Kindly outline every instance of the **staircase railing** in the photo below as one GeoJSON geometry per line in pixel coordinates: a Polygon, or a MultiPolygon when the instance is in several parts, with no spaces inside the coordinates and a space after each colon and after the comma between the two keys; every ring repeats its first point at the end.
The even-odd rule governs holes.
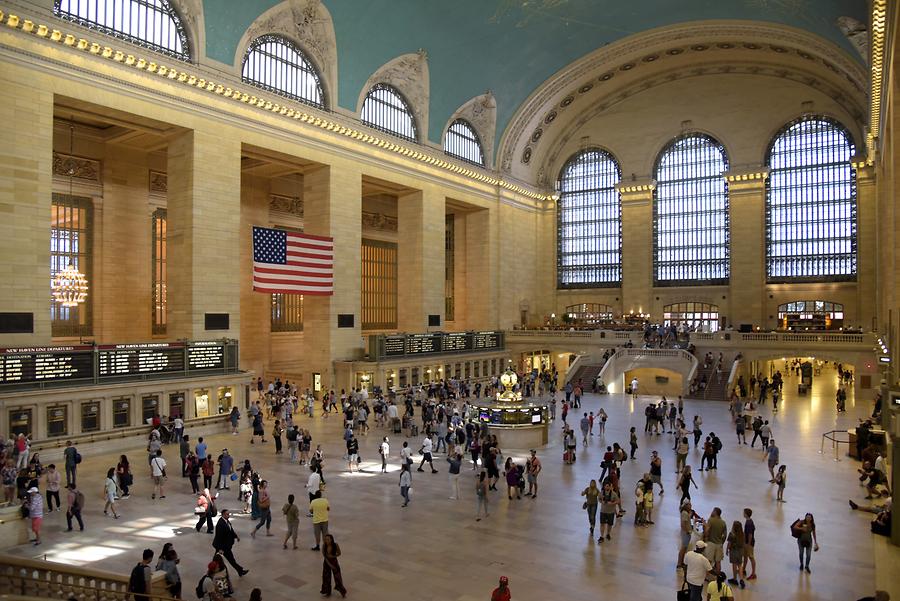
{"type": "MultiPolygon", "coordinates": [[[[0,555],[0,591],[9,594],[46,599],[75,599],[79,601],[129,601],[133,596],[128,591],[128,576],[81,567],[8,555],[0,555]]],[[[165,593],[165,572],[155,572],[151,583],[152,592],[145,597],[150,601],[167,601],[173,598],[165,593]]]]}

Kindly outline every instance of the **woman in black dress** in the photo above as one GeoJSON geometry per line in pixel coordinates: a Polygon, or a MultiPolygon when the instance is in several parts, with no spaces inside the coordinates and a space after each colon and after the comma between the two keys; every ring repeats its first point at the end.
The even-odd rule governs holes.
{"type": "Polygon", "coordinates": [[[343,584],[341,571],[338,559],[341,553],[340,547],[335,541],[333,535],[327,534],[324,537],[322,546],[323,560],[322,585],[321,594],[325,596],[331,596],[332,588],[332,575],[334,579],[334,589],[338,591],[342,597],[346,597],[347,591],[343,584]]]}

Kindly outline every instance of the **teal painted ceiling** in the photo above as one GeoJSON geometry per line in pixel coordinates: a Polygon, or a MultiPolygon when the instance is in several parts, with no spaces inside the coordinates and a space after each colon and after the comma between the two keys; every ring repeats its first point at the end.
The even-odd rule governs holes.
{"type": "MultiPolygon", "coordinates": [[[[333,18],[337,42],[339,86],[337,104],[354,111],[359,93],[372,72],[399,55],[423,49],[427,50],[430,76],[429,139],[439,143],[445,123],[461,104],[491,89],[497,101],[497,140],[521,103],[552,74],[578,58],[606,44],[647,29],[689,21],[709,19],[760,20],[802,28],[844,47],[852,56],[859,58],[835,24],[837,17],[849,16],[866,23],[866,0],[322,0],[333,18]]],[[[259,15],[277,4],[279,0],[203,0],[207,57],[231,64],[244,31],[259,15]]]]}

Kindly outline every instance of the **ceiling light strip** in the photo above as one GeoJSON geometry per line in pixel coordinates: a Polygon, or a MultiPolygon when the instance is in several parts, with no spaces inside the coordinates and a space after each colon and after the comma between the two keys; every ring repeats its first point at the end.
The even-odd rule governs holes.
{"type": "Polygon", "coordinates": [[[158,63],[69,33],[11,14],[7,15],[0,9],[0,24],[5,23],[7,27],[20,30],[38,37],[152,74],[251,106],[362,142],[479,182],[498,187],[537,201],[552,201],[551,195],[535,191],[497,177],[446,160],[437,156],[368,133],[307,112],[269,101],[256,95],[202,78],[183,70],[158,63]]]}

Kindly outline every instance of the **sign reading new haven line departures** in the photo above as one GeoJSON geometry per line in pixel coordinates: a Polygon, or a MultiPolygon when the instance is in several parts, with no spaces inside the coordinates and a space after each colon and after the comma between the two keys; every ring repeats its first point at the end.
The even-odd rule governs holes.
{"type": "Polygon", "coordinates": [[[482,352],[500,350],[504,349],[503,331],[469,331],[447,333],[440,332],[417,334],[379,335],[375,337],[375,349],[370,349],[370,358],[374,354],[376,359],[469,352],[482,352]]]}

